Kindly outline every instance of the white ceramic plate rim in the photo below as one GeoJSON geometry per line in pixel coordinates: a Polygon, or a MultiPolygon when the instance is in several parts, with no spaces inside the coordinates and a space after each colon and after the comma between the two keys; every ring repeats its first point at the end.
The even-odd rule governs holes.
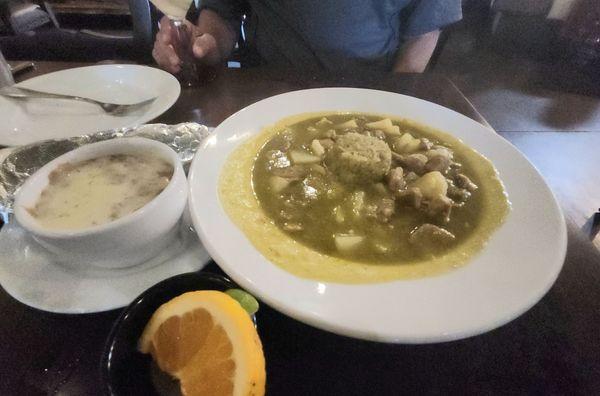
{"type": "Polygon", "coordinates": [[[274,308],[296,319],[319,328],[348,336],[376,341],[400,343],[426,343],[448,341],[480,334],[509,322],[527,310],[542,298],[555,281],[562,267],[566,251],[566,227],[562,213],[553,194],[535,168],[518,150],[492,130],[458,113],[433,103],[407,96],[388,92],[353,88],[323,88],[291,92],[271,97],[244,108],[220,124],[195,157],[190,170],[190,208],[195,227],[203,243],[213,258],[232,279],[274,308]],[[512,211],[503,225],[492,237],[485,249],[466,266],[439,276],[413,280],[402,280],[377,284],[347,285],[299,278],[281,269],[264,258],[225,214],[218,197],[217,184],[222,164],[234,148],[249,137],[284,117],[298,113],[329,110],[374,112],[406,117],[454,134],[492,160],[499,171],[513,205],[512,211]]]}
{"type": "MultiPolygon", "coordinates": [[[[109,129],[115,129],[136,126],[147,122],[159,116],[171,107],[177,100],[181,91],[180,84],[174,76],[162,70],[149,66],[126,64],[109,64],[105,65],[94,65],[61,70],[33,77],[15,85],[34,89],[47,90],[46,85],[59,83],[70,88],[70,83],[75,76],[88,75],[92,76],[98,73],[105,75],[107,80],[120,78],[119,73],[128,72],[147,75],[145,90],[154,85],[158,88],[162,84],[169,87],[163,91],[156,94],[157,98],[149,107],[147,111],[132,119],[131,117],[113,118],[109,129]]],[[[89,121],[80,129],[64,132],[56,136],[46,135],[43,140],[48,139],[72,137],[87,133],[100,132],[93,128],[94,118],[107,116],[99,112],[97,115],[89,115],[89,121]]],[[[10,146],[30,143],[35,140],[27,138],[11,138],[7,129],[11,126],[3,125],[0,129],[0,144],[10,146]]],[[[86,89],[78,91],[82,96],[86,96],[86,89]]],[[[0,115],[10,110],[0,110],[0,115]]],[[[149,99],[141,96],[139,100],[149,99]]],[[[94,99],[94,94],[88,96],[94,99]]],[[[40,129],[45,127],[41,124],[40,129]]]]}
{"type": "MultiPolygon", "coordinates": [[[[209,263],[211,259],[205,248],[197,240],[196,236],[183,228],[171,244],[166,247],[160,255],[133,267],[121,269],[112,269],[92,268],[88,271],[73,270],[54,261],[54,257],[38,244],[15,220],[0,229],[0,244],[3,248],[0,258],[0,282],[5,291],[19,302],[34,308],[48,312],[66,314],[86,314],[106,311],[126,307],[140,294],[157,283],[176,275],[200,270],[209,263]]],[[[190,227],[182,224],[182,228],[190,227]]]]}

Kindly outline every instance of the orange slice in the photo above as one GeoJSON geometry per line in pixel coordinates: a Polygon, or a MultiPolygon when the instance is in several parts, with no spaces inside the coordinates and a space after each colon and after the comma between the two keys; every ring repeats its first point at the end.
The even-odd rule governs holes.
{"type": "Polygon", "coordinates": [[[146,326],[139,342],[139,350],[143,353],[150,353],[161,369],[179,380],[182,393],[189,396],[196,395],[252,395],[259,396],[264,394],[266,377],[264,357],[260,340],[250,317],[237,301],[224,293],[216,291],[195,291],[182,294],[159,307],[146,326]]]}

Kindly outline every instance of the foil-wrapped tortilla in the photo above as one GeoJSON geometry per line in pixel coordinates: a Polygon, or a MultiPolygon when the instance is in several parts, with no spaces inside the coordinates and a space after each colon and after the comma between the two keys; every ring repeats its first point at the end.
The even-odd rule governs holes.
{"type": "Polygon", "coordinates": [[[209,135],[210,131],[208,127],[195,123],[182,123],[177,125],[149,124],[133,127],[111,130],[59,140],[49,140],[9,149],[8,153],[0,154],[0,217],[7,223],[11,212],[15,194],[26,179],[44,165],[59,156],[83,145],[116,138],[141,137],[152,139],[166,144],[177,152],[186,171],[196,151],[204,139],[209,135]]]}

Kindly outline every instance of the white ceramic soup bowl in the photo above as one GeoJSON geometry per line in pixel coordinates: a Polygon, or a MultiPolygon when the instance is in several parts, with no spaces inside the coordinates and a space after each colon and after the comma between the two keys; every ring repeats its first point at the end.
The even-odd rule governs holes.
{"type": "Polygon", "coordinates": [[[120,268],[129,267],[143,262],[155,256],[171,242],[176,235],[178,222],[185,208],[187,200],[187,180],[180,161],[175,151],[164,144],[152,140],[140,138],[122,138],[83,146],[58,157],[41,168],[30,177],[19,190],[15,199],[14,211],[16,219],[21,226],[32,234],[35,240],[55,255],[58,261],[74,266],[95,266],[105,268],[120,268]],[[142,152],[154,154],[170,163],[174,170],[172,178],[164,190],[143,207],[116,220],[96,226],[72,230],[60,230],[44,228],[26,209],[35,206],[42,191],[47,187],[49,174],[59,166],[66,163],[74,163],[112,154],[133,154],[142,152]]]}

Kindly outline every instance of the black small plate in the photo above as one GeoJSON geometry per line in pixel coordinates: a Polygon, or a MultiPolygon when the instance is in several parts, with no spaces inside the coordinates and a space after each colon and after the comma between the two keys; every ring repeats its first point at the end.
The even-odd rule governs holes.
{"type": "Polygon", "coordinates": [[[138,340],[151,316],[162,304],[183,293],[196,290],[217,290],[222,291],[238,287],[226,277],[208,272],[196,272],[178,275],[165,280],[148,289],[134,300],[121,314],[111,330],[103,354],[101,367],[103,379],[106,385],[106,393],[113,395],[160,395],[178,393],[177,383],[171,380],[157,368],[149,355],[140,354],[137,349],[138,340]]]}

